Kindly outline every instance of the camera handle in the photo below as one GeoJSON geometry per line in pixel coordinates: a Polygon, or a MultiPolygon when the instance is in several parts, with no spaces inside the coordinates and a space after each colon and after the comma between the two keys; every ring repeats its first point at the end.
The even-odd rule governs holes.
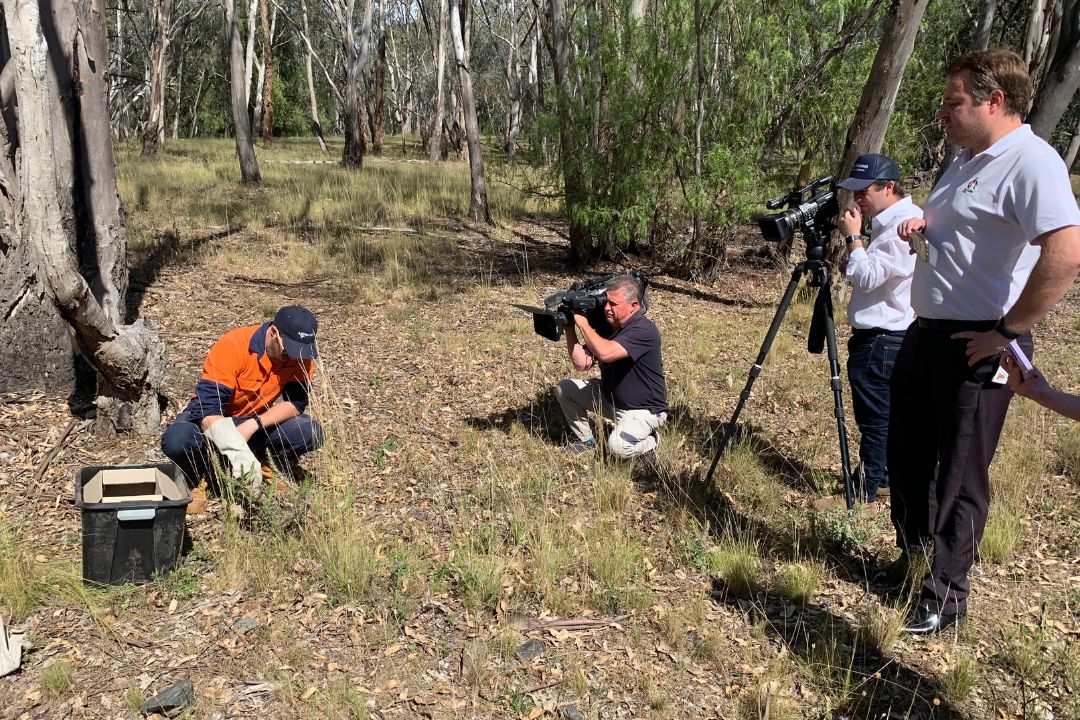
{"type": "Polygon", "coordinates": [[[726,425],[705,480],[706,484],[710,483],[721,456],[735,432],[737,420],[750,395],[753,384],[761,373],[766,358],[793,298],[799,283],[804,275],[809,275],[808,282],[809,287],[818,287],[818,296],[815,301],[815,314],[820,312],[821,316],[817,319],[824,323],[825,338],[830,370],[830,382],[834,399],[834,412],[837,422],[838,440],[841,459],[841,471],[847,509],[853,508],[855,497],[850,466],[850,459],[842,397],[839,360],[831,302],[821,302],[826,299],[831,300],[831,281],[828,264],[821,260],[807,260],[796,266],[768,330],[731,418],[726,425]]]}

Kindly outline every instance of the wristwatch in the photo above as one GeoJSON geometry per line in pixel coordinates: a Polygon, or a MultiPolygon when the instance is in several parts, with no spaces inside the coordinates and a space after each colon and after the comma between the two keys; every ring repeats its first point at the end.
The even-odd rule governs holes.
{"type": "Polygon", "coordinates": [[[1020,337],[1021,333],[1014,332],[1006,326],[1004,316],[997,321],[997,323],[993,329],[1007,340],[1014,340],[1020,337]]]}
{"type": "Polygon", "coordinates": [[[861,235],[853,234],[854,235],[849,235],[844,238],[846,245],[850,245],[856,241],[861,241],[862,238],[861,235]]]}

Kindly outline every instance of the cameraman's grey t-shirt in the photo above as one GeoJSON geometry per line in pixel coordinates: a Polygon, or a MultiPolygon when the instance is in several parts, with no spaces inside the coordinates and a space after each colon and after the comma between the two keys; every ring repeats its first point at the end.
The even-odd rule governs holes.
{"type": "Polygon", "coordinates": [[[610,399],[618,410],[646,409],[656,414],[667,412],[666,386],[661,357],[661,341],[659,331],[653,322],[639,311],[628,319],[626,323],[611,339],[621,345],[628,352],[628,357],[609,363],[600,363],[602,393],[610,399]]]}

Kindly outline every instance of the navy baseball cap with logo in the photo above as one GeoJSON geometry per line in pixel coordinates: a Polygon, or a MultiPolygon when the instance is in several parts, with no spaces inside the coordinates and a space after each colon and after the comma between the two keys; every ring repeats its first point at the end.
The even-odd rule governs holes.
{"type": "Polygon", "coordinates": [[[857,157],[849,177],[838,184],[838,187],[852,191],[858,191],[866,189],[875,182],[891,180],[899,182],[901,178],[898,167],[893,160],[883,154],[864,154],[857,157]]]}
{"type": "Polygon", "coordinates": [[[278,330],[281,336],[286,354],[291,358],[305,360],[317,358],[316,336],[318,324],[316,319],[310,311],[300,306],[293,305],[280,308],[274,316],[273,324],[278,330]]]}

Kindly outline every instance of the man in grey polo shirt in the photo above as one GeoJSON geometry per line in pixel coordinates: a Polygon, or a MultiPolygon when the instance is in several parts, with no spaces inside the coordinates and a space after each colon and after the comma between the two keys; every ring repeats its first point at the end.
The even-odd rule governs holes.
{"type": "Polygon", "coordinates": [[[911,298],[917,319],[907,334],[894,366],[888,447],[893,522],[904,558],[934,543],[929,575],[923,581],[917,606],[905,630],[913,634],[937,633],[965,615],[969,591],[968,572],[975,559],[988,514],[990,495],[988,471],[1013,393],[994,379],[1002,349],[1013,338],[1031,355],[1031,329],[1065,293],[1080,269],[1080,216],[1065,166],[1054,149],[1035,135],[1022,119],[1032,92],[1026,65],[1012,50],[990,50],[962,56],[950,66],[940,114],[949,141],[964,147],[924,204],[925,218],[902,222],[897,234],[915,245],[923,234],[929,246],[927,255],[916,263],[911,298]]]}
{"type": "Polygon", "coordinates": [[[858,494],[867,502],[875,502],[879,489],[887,488],[886,455],[890,400],[890,379],[895,358],[913,316],[910,304],[910,288],[915,259],[896,231],[901,222],[909,218],[922,218],[922,212],[901,189],[899,169],[890,157],[879,154],[863,154],[856,159],[850,176],[837,185],[853,192],[855,207],[843,212],[837,224],[849,251],[844,274],[852,284],[852,294],[848,303],[848,317],[852,332],[848,345],[847,367],[855,417],[861,436],[859,450],[862,486],[858,494]],[[872,221],[869,243],[864,245],[861,233],[864,216],[872,221]]]}

